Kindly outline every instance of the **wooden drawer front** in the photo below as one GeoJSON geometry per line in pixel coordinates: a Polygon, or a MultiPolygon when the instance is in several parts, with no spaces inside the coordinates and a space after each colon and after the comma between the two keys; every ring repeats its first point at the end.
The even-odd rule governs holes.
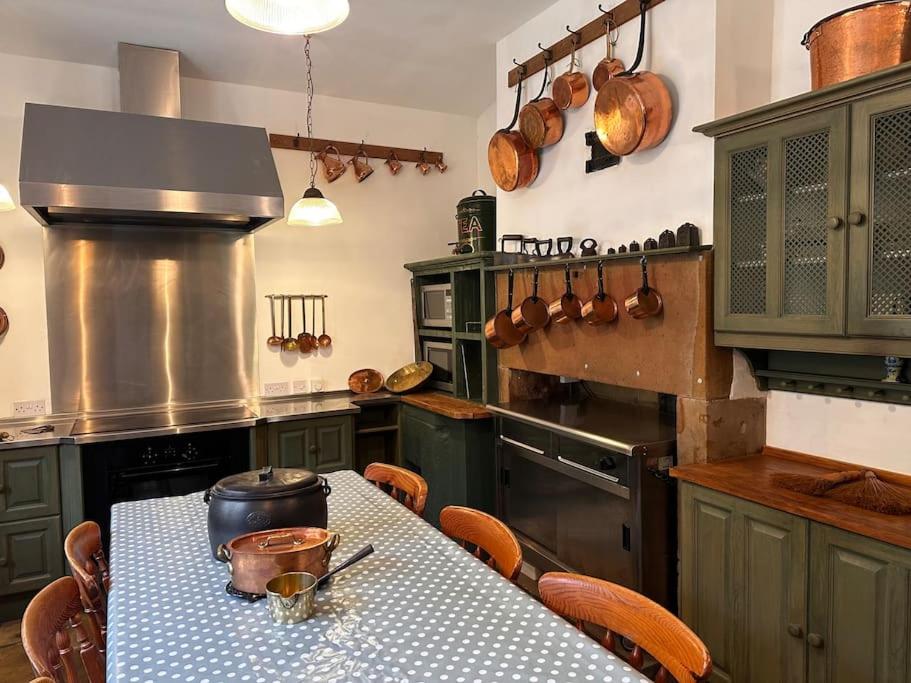
{"type": "Polygon", "coordinates": [[[525,446],[538,451],[542,454],[548,453],[552,450],[551,433],[545,430],[526,423],[506,418],[501,419],[500,435],[508,442],[519,447],[525,446]]]}
{"type": "Polygon", "coordinates": [[[28,519],[58,514],[60,510],[59,478],[57,450],[55,447],[38,447],[9,451],[0,455],[0,522],[28,519]]]}
{"type": "Polygon", "coordinates": [[[61,525],[59,515],[47,518],[0,524],[0,595],[5,595],[37,590],[63,574],[61,525]]]}

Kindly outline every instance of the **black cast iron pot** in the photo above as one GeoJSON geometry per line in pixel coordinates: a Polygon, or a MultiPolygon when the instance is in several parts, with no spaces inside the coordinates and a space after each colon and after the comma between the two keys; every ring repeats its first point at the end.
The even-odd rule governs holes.
{"type": "Polygon", "coordinates": [[[208,505],[208,534],[213,557],[219,545],[226,544],[232,539],[247,533],[287,527],[310,527],[327,528],[327,496],[332,492],[325,479],[305,469],[283,468],[274,469],[269,465],[261,470],[232,475],[222,479],[205,492],[204,500],[208,505]]]}

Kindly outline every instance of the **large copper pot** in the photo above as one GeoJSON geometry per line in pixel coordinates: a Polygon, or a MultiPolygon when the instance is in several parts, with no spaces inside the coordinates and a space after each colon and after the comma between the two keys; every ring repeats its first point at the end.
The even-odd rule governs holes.
{"type": "Polygon", "coordinates": [[[659,76],[647,71],[636,72],[643,55],[646,26],[646,6],[641,11],[640,35],[636,59],[629,71],[618,74],[606,81],[599,90],[594,109],[594,120],[596,132],[601,143],[612,155],[623,156],[653,148],[662,142],[669,132],[673,116],[673,104],[667,87],[659,76]]]}
{"type": "Polygon", "coordinates": [[[852,7],[826,17],[813,26],[805,35],[802,42],[810,52],[812,89],[815,90],[878,70],[897,65],[911,59],[911,0],[881,0],[852,7]]]}
{"type": "Polygon", "coordinates": [[[516,106],[513,119],[509,126],[496,132],[491,138],[488,148],[488,162],[492,177],[499,188],[508,192],[530,185],[538,175],[539,161],[537,151],[533,149],[519,131],[513,130],[518,118],[522,87],[522,80],[517,87],[516,106]]]}
{"type": "Polygon", "coordinates": [[[233,588],[242,592],[257,595],[266,594],[265,584],[277,575],[290,572],[307,572],[319,578],[327,573],[332,552],[338,545],[340,538],[338,533],[314,527],[294,527],[242,535],[217,548],[217,558],[227,563],[233,588]]]}

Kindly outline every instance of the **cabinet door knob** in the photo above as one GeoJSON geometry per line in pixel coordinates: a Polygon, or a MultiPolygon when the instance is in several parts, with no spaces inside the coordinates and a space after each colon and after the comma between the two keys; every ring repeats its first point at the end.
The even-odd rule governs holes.
{"type": "Polygon", "coordinates": [[[860,212],[851,212],[848,216],[848,222],[852,225],[859,226],[865,223],[866,217],[864,213],[860,212]]]}
{"type": "Polygon", "coordinates": [[[317,445],[314,444],[309,447],[309,452],[315,454],[318,450],[318,449],[317,445]]]}
{"type": "Polygon", "coordinates": [[[830,229],[835,230],[841,228],[842,224],[842,219],[837,216],[832,216],[827,221],[827,225],[830,229]]]}
{"type": "Polygon", "coordinates": [[[814,633],[809,633],[807,639],[808,644],[815,648],[822,648],[824,641],[821,635],[814,633]]]}
{"type": "Polygon", "coordinates": [[[787,629],[789,634],[795,638],[799,638],[803,636],[803,631],[801,626],[793,623],[788,625],[787,629]]]}

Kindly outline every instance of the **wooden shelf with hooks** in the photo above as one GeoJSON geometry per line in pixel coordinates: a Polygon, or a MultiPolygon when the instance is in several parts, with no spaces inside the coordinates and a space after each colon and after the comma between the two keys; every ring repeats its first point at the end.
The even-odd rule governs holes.
{"type": "MultiPolygon", "coordinates": [[[[612,18],[613,24],[618,27],[640,16],[640,0],[625,0],[610,10],[575,31],[579,36],[576,50],[603,37],[606,32],[608,18],[612,18]]],[[[545,69],[545,51],[551,52],[551,63],[556,62],[570,55],[572,49],[573,35],[569,34],[564,38],[551,45],[547,50],[543,50],[508,72],[508,86],[513,87],[518,83],[524,68],[524,74],[521,78],[526,78],[545,69]]],[[[648,4],[648,10],[660,4],[665,0],[650,0],[648,4]]]]}
{"type": "MultiPolygon", "coordinates": [[[[416,163],[421,162],[423,153],[425,161],[430,164],[435,164],[443,160],[443,153],[435,151],[395,147],[362,143],[312,138],[312,147],[314,151],[319,152],[331,145],[337,148],[341,156],[354,156],[362,147],[364,152],[369,158],[387,160],[393,151],[399,161],[405,163],[409,162],[416,163]]],[[[275,149],[286,149],[307,152],[311,149],[310,139],[302,136],[275,134],[269,134],[270,146],[275,149]]]]}

